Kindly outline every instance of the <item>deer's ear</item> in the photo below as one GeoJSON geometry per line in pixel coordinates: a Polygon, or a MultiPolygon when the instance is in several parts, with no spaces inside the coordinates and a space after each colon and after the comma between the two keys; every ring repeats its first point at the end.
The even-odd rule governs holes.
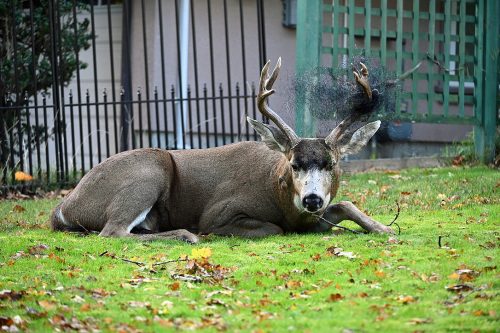
{"type": "Polygon", "coordinates": [[[356,153],[369,141],[379,128],[381,123],[380,121],[376,121],[367,124],[356,131],[352,136],[348,143],[340,147],[341,156],[344,156],[356,153]]]}
{"type": "Polygon", "coordinates": [[[262,141],[271,149],[284,153],[287,153],[290,149],[290,141],[282,131],[275,127],[270,125],[265,124],[251,118],[247,117],[247,120],[250,124],[260,136],[262,141]]]}

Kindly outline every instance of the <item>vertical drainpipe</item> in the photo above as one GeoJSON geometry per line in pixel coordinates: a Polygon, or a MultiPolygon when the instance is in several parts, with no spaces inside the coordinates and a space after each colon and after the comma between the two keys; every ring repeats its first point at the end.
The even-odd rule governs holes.
{"type": "Polygon", "coordinates": [[[180,44],[180,58],[178,64],[180,67],[180,75],[178,78],[179,85],[178,94],[178,98],[182,97],[185,100],[177,102],[176,109],[176,124],[177,134],[176,141],[178,147],[184,147],[184,134],[182,129],[186,130],[186,122],[188,106],[187,98],[188,78],[189,43],[189,24],[190,0],[180,0],[180,20],[178,30],[179,28],[180,44]]]}

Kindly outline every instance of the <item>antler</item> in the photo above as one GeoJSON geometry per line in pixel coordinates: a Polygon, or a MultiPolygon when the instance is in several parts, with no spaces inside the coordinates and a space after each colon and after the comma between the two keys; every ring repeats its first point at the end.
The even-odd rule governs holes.
{"type": "MultiPolygon", "coordinates": [[[[337,125],[337,127],[333,129],[331,133],[325,138],[325,142],[330,145],[337,141],[341,139],[343,135],[349,126],[353,124],[361,115],[359,114],[351,114],[337,125]]],[[[373,96],[372,91],[368,79],[369,73],[368,69],[365,64],[360,62],[361,70],[359,70],[353,66],[353,73],[356,81],[363,89],[369,101],[372,101],[373,96]]]]}
{"type": "Polygon", "coordinates": [[[278,76],[281,65],[281,56],[277,61],[276,65],[270,76],[268,72],[270,64],[270,60],[266,63],[261,72],[260,79],[259,87],[259,91],[257,97],[257,104],[260,112],[265,116],[271,120],[288,138],[291,142],[292,147],[296,145],[300,140],[297,134],[269,107],[266,100],[271,95],[276,91],[272,87],[274,83],[278,76]]]}

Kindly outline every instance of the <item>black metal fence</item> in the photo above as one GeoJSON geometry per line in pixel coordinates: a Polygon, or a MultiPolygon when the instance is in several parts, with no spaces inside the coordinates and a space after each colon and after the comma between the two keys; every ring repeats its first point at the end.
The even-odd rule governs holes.
{"type": "Polygon", "coordinates": [[[257,139],[245,121],[246,115],[256,118],[255,85],[248,82],[248,72],[254,77],[266,59],[264,0],[168,0],[142,1],[8,0],[0,4],[0,120],[0,143],[1,193],[13,187],[32,187],[72,184],[99,162],[120,151],[142,147],[155,147],[173,149],[207,148],[237,141],[257,139]]]}

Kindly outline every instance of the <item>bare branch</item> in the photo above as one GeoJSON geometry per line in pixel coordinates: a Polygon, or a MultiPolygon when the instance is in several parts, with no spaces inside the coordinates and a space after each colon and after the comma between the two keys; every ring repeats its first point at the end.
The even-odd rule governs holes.
{"type": "Polygon", "coordinates": [[[326,219],[319,215],[315,215],[317,214],[313,215],[317,217],[320,219],[333,227],[334,227],[351,232],[355,234],[365,234],[365,233],[350,229],[346,227],[342,226],[341,226],[330,221],[326,219]]]}
{"type": "Polygon", "coordinates": [[[399,202],[396,201],[397,207],[397,211],[396,215],[391,223],[387,225],[389,227],[393,225],[393,224],[397,226],[398,228],[398,235],[402,234],[401,233],[401,230],[399,224],[395,223],[399,216],[400,212],[400,207],[399,202]]]}

